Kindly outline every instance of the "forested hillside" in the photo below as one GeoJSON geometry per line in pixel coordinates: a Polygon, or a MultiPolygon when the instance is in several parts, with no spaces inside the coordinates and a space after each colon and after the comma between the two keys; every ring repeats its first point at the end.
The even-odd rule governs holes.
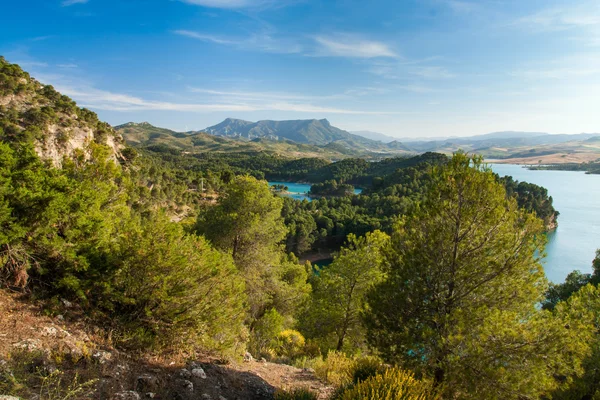
{"type": "Polygon", "coordinates": [[[353,149],[346,146],[320,146],[304,143],[298,143],[288,140],[273,140],[266,138],[256,138],[252,140],[245,140],[234,137],[212,135],[205,132],[177,132],[162,128],[156,127],[148,123],[128,123],[115,127],[116,131],[121,134],[128,145],[138,148],[147,148],[153,151],[177,151],[189,153],[211,152],[228,153],[253,153],[266,152],[270,154],[279,155],[289,158],[304,157],[318,157],[330,159],[340,159],[352,156],[374,156],[370,152],[363,149],[353,149]]]}
{"type": "MultiPolygon", "coordinates": [[[[19,300],[58,324],[68,323],[81,329],[81,342],[55,327],[44,329],[37,342],[24,340],[0,346],[0,394],[43,399],[222,398],[226,395],[254,399],[317,399],[316,386],[271,389],[226,366],[245,359],[291,365],[336,389],[319,393],[332,399],[580,399],[600,397],[596,369],[600,344],[598,271],[591,275],[572,274],[564,285],[548,285],[541,263],[546,239],[544,231],[557,215],[546,189],[495,175],[480,157],[458,152],[451,157],[435,153],[370,162],[353,158],[333,163],[319,158],[297,158],[243,152],[186,154],[169,146],[135,149],[122,145],[120,136],[94,114],[28,76],[17,66],[0,59],[0,283],[2,299],[13,299],[7,293],[19,293],[19,300]],[[263,178],[315,182],[323,197],[310,202],[279,197],[263,178]],[[315,251],[334,254],[327,268],[300,262],[298,256],[315,251]],[[365,190],[358,197],[346,189],[357,184],[365,190]],[[210,364],[196,363],[200,355],[213,357],[210,364]],[[187,366],[160,376],[173,365],[187,366]]],[[[0,313],[0,327],[16,326],[19,318],[0,313]]]]}

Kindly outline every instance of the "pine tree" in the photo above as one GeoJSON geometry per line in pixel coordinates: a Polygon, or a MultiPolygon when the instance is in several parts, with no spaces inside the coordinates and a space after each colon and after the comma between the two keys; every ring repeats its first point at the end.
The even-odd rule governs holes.
{"type": "Polygon", "coordinates": [[[411,214],[401,219],[392,235],[390,252],[386,255],[389,266],[386,279],[372,290],[368,297],[371,310],[366,316],[369,341],[380,350],[385,359],[413,369],[432,377],[437,385],[446,388],[447,397],[499,399],[536,397],[556,386],[554,374],[572,372],[577,366],[577,358],[569,350],[568,333],[561,322],[537,306],[542,299],[547,284],[540,261],[544,248],[543,223],[533,215],[519,209],[514,199],[508,198],[502,185],[497,183],[491,170],[483,165],[481,158],[457,153],[446,166],[435,167],[432,174],[433,181],[422,201],[411,214]]]}
{"type": "MultiPolygon", "coordinates": [[[[281,214],[283,203],[282,199],[272,193],[266,181],[261,181],[249,176],[237,176],[228,184],[218,201],[217,205],[208,209],[199,216],[197,227],[199,233],[203,233],[216,247],[232,254],[235,264],[245,279],[249,304],[250,326],[270,309],[280,304],[287,308],[290,298],[307,295],[306,271],[300,267],[300,277],[291,272],[286,275],[286,270],[291,271],[283,251],[282,242],[287,232],[281,214]]],[[[279,312],[288,311],[278,307],[279,312]]]]}
{"type": "Polygon", "coordinates": [[[360,314],[365,311],[365,293],[383,278],[382,266],[384,262],[383,251],[389,242],[389,236],[379,231],[375,231],[359,238],[352,234],[348,236],[347,243],[336,256],[332,264],[322,269],[313,280],[313,295],[309,307],[301,318],[303,330],[308,337],[318,339],[324,351],[331,349],[356,351],[365,346],[365,333],[360,314]]]}

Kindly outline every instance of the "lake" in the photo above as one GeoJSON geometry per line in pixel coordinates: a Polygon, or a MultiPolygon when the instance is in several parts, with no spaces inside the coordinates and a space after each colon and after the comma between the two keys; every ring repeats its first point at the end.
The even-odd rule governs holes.
{"type": "MultiPolygon", "coordinates": [[[[591,265],[594,258],[596,249],[600,247],[600,175],[587,175],[583,172],[567,171],[532,171],[517,165],[493,164],[492,169],[501,176],[510,175],[516,180],[530,182],[547,188],[549,195],[553,197],[555,207],[560,213],[557,230],[548,234],[547,255],[544,261],[544,267],[548,278],[554,282],[562,282],[568,273],[576,269],[586,273],[592,270],[591,265]]],[[[283,184],[289,188],[288,196],[300,200],[306,199],[311,201],[307,194],[310,188],[310,184],[279,182],[269,182],[270,185],[283,184]]],[[[360,188],[355,191],[360,194],[360,188]]]]}
{"type": "Polygon", "coordinates": [[[510,175],[516,180],[529,182],[545,187],[552,198],[554,206],[560,213],[557,231],[548,234],[547,254],[544,264],[546,275],[553,282],[562,282],[569,272],[576,269],[587,273],[592,271],[592,262],[595,256],[596,249],[600,247],[600,175],[587,175],[583,172],[569,171],[532,171],[517,165],[493,164],[492,169],[501,176],[510,175]]]}
{"type": "MultiPolygon", "coordinates": [[[[310,191],[311,184],[300,183],[280,182],[268,182],[270,186],[277,185],[283,185],[288,187],[288,193],[282,195],[286,196],[291,197],[297,200],[304,200],[313,201],[308,195],[309,189],[310,191]]],[[[359,195],[362,191],[362,189],[355,188],[354,193],[359,195]]]]}

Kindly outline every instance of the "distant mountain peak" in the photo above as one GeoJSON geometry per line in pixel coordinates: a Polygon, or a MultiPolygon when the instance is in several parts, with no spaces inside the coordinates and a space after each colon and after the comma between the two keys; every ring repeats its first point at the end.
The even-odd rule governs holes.
{"type": "Polygon", "coordinates": [[[267,120],[262,120],[255,122],[246,121],[233,118],[227,118],[219,124],[204,129],[205,131],[213,135],[245,138],[251,140],[258,138],[265,138],[275,140],[289,140],[300,143],[323,145],[339,140],[345,140],[352,139],[352,134],[331,125],[327,119],[285,120],[281,121],[267,120]]]}

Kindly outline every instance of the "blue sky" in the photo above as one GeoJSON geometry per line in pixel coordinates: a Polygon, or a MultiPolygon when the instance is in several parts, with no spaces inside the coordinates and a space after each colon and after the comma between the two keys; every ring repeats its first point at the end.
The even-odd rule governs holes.
{"type": "Polygon", "coordinates": [[[600,132],[600,0],[509,0],[326,0],[36,0],[24,2],[4,2],[0,19],[0,51],[9,61],[19,63],[42,82],[51,84],[114,125],[130,121],[145,121],[176,130],[201,129],[232,117],[250,120],[324,118],[346,130],[372,130],[399,137],[463,136],[505,130],[541,131],[553,133],[600,132]]]}

